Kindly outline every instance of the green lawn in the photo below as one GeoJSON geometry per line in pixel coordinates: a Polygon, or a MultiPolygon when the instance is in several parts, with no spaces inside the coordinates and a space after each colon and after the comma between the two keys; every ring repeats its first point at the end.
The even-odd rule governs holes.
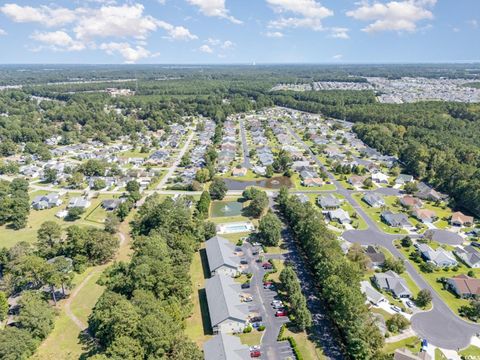
{"type": "MultiPolygon", "coordinates": [[[[364,194],[360,193],[356,193],[352,195],[355,200],[362,208],[372,220],[376,222],[377,224],[384,232],[392,234],[408,234],[407,230],[396,228],[390,227],[382,221],[380,216],[383,211],[381,208],[375,208],[371,207],[362,200],[364,194]]],[[[396,206],[392,206],[393,203],[391,198],[396,198],[394,197],[384,196],[385,201],[388,207],[394,212],[400,212],[396,206]]]]}
{"type": "MultiPolygon", "coordinates": [[[[84,351],[83,346],[79,339],[80,330],[72,320],[68,317],[63,309],[64,304],[59,302],[60,314],[56,319],[54,328],[47,338],[39,347],[31,359],[35,360],[62,359],[66,360],[79,358],[84,351]]],[[[72,312],[77,316],[86,324],[88,315],[102,292],[96,288],[102,288],[95,283],[102,272],[100,270],[91,277],[87,283],[78,294],[76,299],[71,303],[72,312]]],[[[74,281],[74,287],[80,283],[92,273],[98,269],[89,267],[84,273],[76,275],[74,281]]]]}
{"type": "Polygon", "coordinates": [[[190,269],[190,273],[192,285],[193,293],[192,299],[193,307],[192,315],[186,319],[186,323],[185,334],[200,347],[212,335],[207,302],[204,287],[205,280],[208,274],[205,249],[200,249],[194,256],[190,269]]]}
{"type": "Polygon", "coordinates": [[[310,339],[308,334],[305,331],[296,333],[291,331],[287,328],[284,334],[288,337],[293,337],[304,360],[323,360],[327,359],[323,353],[323,350],[314,341],[310,339]]]}
{"type": "Polygon", "coordinates": [[[260,345],[263,332],[260,332],[255,329],[254,329],[249,333],[243,333],[238,335],[240,339],[243,344],[251,346],[256,345],[260,345]]]}
{"type": "Polygon", "coordinates": [[[436,348],[435,351],[435,360],[448,360],[448,359],[442,352],[439,348],[436,348]]]}
{"type": "MultiPolygon", "coordinates": [[[[101,211],[95,212],[102,200],[113,197],[109,195],[101,195],[97,198],[91,199],[92,204],[81,217],[79,220],[72,222],[57,218],[55,215],[58,211],[65,209],[68,203],[68,199],[65,195],[63,198],[64,203],[61,206],[39,211],[31,209],[30,212],[27,225],[25,228],[18,230],[11,229],[6,226],[0,226],[0,247],[5,247],[9,248],[19,242],[24,241],[31,243],[35,242],[37,238],[37,232],[43,222],[48,221],[53,221],[59,224],[64,228],[74,224],[96,226],[102,226],[99,221],[103,215],[101,211]],[[93,216],[94,220],[90,221],[85,218],[93,216]]],[[[44,191],[42,192],[34,192],[30,194],[33,197],[45,193],[44,191]]],[[[78,196],[71,194],[71,197],[78,196]]]]}
{"type": "Polygon", "coordinates": [[[470,345],[470,346],[463,350],[459,352],[460,355],[465,357],[470,356],[474,357],[472,356],[479,357],[480,355],[480,348],[476,346],[472,345],[470,345]]]}
{"type": "Polygon", "coordinates": [[[300,177],[298,173],[294,173],[291,178],[291,179],[294,184],[295,189],[303,191],[331,191],[336,190],[336,186],[333,184],[325,184],[322,186],[317,186],[307,187],[302,185],[300,177]]]}
{"type": "Polygon", "coordinates": [[[415,353],[419,352],[421,347],[421,342],[419,338],[415,336],[396,342],[392,343],[385,343],[383,350],[386,353],[392,353],[396,350],[402,348],[406,348],[412,352],[415,353]]]}
{"type": "Polygon", "coordinates": [[[421,271],[418,263],[416,263],[409,259],[409,256],[411,252],[415,251],[414,247],[412,247],[408,250],[400,246],[400,251],[408,258],[410,262],[418,272],[434,289],[442,298],[449,307],[458,314],[458,311],[461,306],[470,304],[468,300],[458,298],[451,292],[447,290],[443,289],[443,285],[437,281],[438,278],[443,277],[447,278],[462,274],[467,274],[471,269],[477,277],[480,276],[480,269],[472,269],[469,268],[463,264],[459,263],[459,268],[457,272],[451,269],[437,269],[432,273],[425,273],[421,271]]]}

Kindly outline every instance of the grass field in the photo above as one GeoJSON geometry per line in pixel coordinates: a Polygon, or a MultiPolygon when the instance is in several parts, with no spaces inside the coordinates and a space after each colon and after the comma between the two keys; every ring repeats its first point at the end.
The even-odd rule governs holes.
{"type": "MultiPolygon", "coordinates": [[[[463,264],[459,262],[459,267],[457,272],[451,269],[437,269],[432,273],[426,273],[421,271],[418,263],[408,260],[414,267],[418,272],[434,289],[442,298],[449,307],[458,314],[458,311],[461,306],[469,304],[469,300],[458,298],[451,292],[447,290],[443,289],[443,285],[437,281],[438,278],[443,277],[449,278],[450,277],[462,274],[467,274],[471,270],[474,272],[477,277],[480,276],[480,269],[471,269],[463,264]]],[[[412,247],[408,250],[400,246],[400,250],[408,259],[411,252],[416,250],[412,247]]]]}
{"type": "MultiPolygon", "coordinates": [[[[11,229],[6,226],[0,226],[0,247],[5,247],[9,248],[19,242],[24,241],[31,243],[35,242],[37,238],[37,232],[43,222],[48,221],[53,221],[65,228],[73,224],[80,225],[84,225],[101,227],[106,214],[106,213],[100,205],[102,201],[113,197],[110,195],[101,195],[97,198],[91,199],[91,205],[81,217],[79,220],[71,222],[55,217],[57,212],[66,208],[68,201],[68,197],[63,197],[64,202],[61,206],[39,211],[31,209],[29,216],[27,225],[25,228],[18,230],[11,229]]],[[[31,194],[31,197],[47,193],[44,191],[40,192],[35,192],[31,194]]]]}
{"type": "Polygon", "coordinates": [[[313,340],[309,339],[309,335],[305,331],[296,333],[291,331],[287,328],[284,334],[288,337],[292,336],[295,340],[299,350],[304,360],[323,360],[327,359],[323,353],[323,350],[319,347],[316,344],[313,340]]]}
{"type": "Polygon", "coordinates": [[[317,186],[307,187],[302,185],[300,177],[298,173],[294,173],[291,178],[291,179],[294,184],[295,189],[303,191],[329,191],[336,190],[336,186],[333,184],[325,184],[322,186],[317,186]]]}
{"type": "Polygon", "coordinates": [[[193,306],[193,310],[191,316],[186,321],[186,325],[185,334],[199,346],[200,346],[212,336],[210,320],[208,314],[208,306],[204,288],[205,280],[208,276],[207,262],[205,250],[203,248],[195,254],[190,269],[190,273],[193,292],[192,300],[193,306]]]}
{"type": "Polygon", "coordinates": [[[480,348],[476,346],[472,345],[470,345],[470,346],[463,350],[459,352],[460,355],[464,357],[472,356],[477,358],[480,357],[480,348]]]}
{"type": "MultiPolygon", "coordinates": [[[[77,326],[67,315],[65,311],[65,300],[61,300],[58,305],[58,310],[59,314],[55,321],[55,327],[44,342],[41,344],[32,358],[34,360],[62,360],[79,359],[86,349],[81,340],[81,331],[77,326]]],[[[101,266],[91,267],[81,274],[75,276],[71,292],[83,281],[88,278],[84,285],[71,302],[70,307],[73,314],[86,324],[92,309],[103,292],[104,288],[96,283],[103,271],[109,264],[101,266]]],[[[120,225],[120,229],[125,235],[125,241],[120,247],[116,256],[116,260],[127,261],[131,253],[130,242],[130,237],[128,233],[129,226],[128,223],[133,217],[133,211],[126,220],[120,225]]]]}
{"type": "Polygon", "coordinates": [[[448,358],[444,355],[440,349],[436,348],[435,351],[435,360],[448,360],[448,358]]]}
{"type": "Polygon", "coordinates": [[[392,343],[386,343],[384,346],[383,351],[386,353],[392,353],[396,350],[401,348],[405,348],[409,350],[414,353],[416,353],[420,351],[421,346],[421,342],[419,338],[415,336],[396,342],[392,343]]]}
{"type": "MultiPolygon", "coordinates": [[[[376,222],[379,227],[385,232],[391,234],[409,234],[406,230],[391,227],[384,223],[381,219],[381,214],[383,210],[380,208],[375,208],[371,207],[362,200],[363,194],[361,193],[356,193],[352,195],[355,200],[363,209],[372,220],[376,222]]],[[[387,205],[394,213],[401,211],[397,211],[396,207],[392,206],[392,201],[391,197],[385,196],[384,198],[387,205]]]]}

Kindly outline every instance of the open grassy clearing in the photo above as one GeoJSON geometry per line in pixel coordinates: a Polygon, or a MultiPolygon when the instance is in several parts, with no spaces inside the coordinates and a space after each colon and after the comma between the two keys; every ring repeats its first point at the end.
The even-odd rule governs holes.
{"type": "Polygon", "coordinates": [[[480,348],[476,346],[472,345],[471,345],[458,353],[464,357],[472,356],[473,357],[480,357],[480,348]]]}
{"type": "MultiPolygon", "coordinates": [[[[67,360],[80,358],[85,349],[81,339],[81,331],[77,326],[67,315],[65,309],[65,300],[58,302],[58,310],[59,314],[55,321],[55,327],[44,342],[38,348],[32,359],[37,360],[63,359],[67,360]]],[[[97,283],[103,271],[109,264],[88,268],[81,274],[76,274],[70,294],[77,286],[87,279],[83,286],[75,298],[71,301],[70,308],[73,314],[77,317],[86,325],[88,321],[88,317],[97,301],[105,289],[97,283]]],[[[123,261],[127,261],[132,251],[130,247],[130,243],[131,239],[128,232],[129,228],[128,222],[133,219],[134,213],[133,211],[120,226],[120,230],[125,236],[125,241],[120,247],[114,260],[123,261]]]]}
{"type": "Polygon", "coordinates": [[[421,346],[421,342],[419,338],[415,336],[396,342],[392,343],[386,343],[384,346],[383,351],[386,353],[392,353],[396,350],[401,348],[405,348],[409,350],[414,353],[416,353],[420,351],[421,346]]]}
{"type": "MultiPolygon", "coordinates": [[[[106,216],[106,212],[101,207],[101,201],[114,197],[110,195],[100,195],[99,197],[91,199],[91,205],[81,217],[75,221],[68,221],[55,217],[55,214],[59,211],[65,209],[68,203],[68,197],[64,195],[63,199],[64,203],[60,206],[44,210],[35,210],[31,209],[30,212],[27,225],[24,229],[16,230],[11,229],[4,225],[0,227],[0,247],[5,247],[9,248],[19,242],[24,241],[31,243],[35,242],[37,238],[37,232],[43,222],[48,221],[53,221],[65,228],[71,225],[81,225],[102,227],[102,223],[101,221],[103,216],[106,216]]],[[[34,192],[29,195],[33,197],[44,194],[49,192],[41,191],[43,192],[34,192]]],[[[74,195],[69,196],[73,197],[74,195]]]]}
{"type": "Polygon", "coordinates": [[[322,349],[316,345],[316,342],[312,339],[310,337],[305,331],[299,332],[293,332],[287,328],[284,334],[288,337],[290,336],[294,338],[301,354],[304,360],[323,360],[327,359],[323,353],[322,349]]]}

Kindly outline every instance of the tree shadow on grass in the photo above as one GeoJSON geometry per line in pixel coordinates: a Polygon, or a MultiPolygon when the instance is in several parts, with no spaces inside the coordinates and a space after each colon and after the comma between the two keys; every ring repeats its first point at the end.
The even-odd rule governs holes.
{"type": "Polygon", "coordinates": [[[211,320],[209,314],[208,304],[205,289],[199,289],[198,291],[199,301],[202,319],[202,323],[204,335],[213,335],[211,320]]]}
{"type": "Polygon", "coordinates": [[[78,337],[80,344],[81,342],[83,353],[80,355],[79,360],[85,360],[96,354],[100,351],[100,345],[99,345],[97,340],[93,337],[91,335],[88,331],[88,329],[81,331],[78,337]]]}
{"type": "Polygon", "coordinates": [[[207,279],[211,277],[210,274],[209,266],[208,261],[206,250],[207,249],[200,249],[199,252],[201,260],[202,268],[204,279],[207,279]]]}

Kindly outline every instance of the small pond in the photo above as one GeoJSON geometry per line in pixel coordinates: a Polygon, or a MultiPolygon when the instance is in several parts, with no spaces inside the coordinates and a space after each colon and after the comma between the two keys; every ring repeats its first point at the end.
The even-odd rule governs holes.
{"type": "Polygon", "coordinates": [[[227,186],[228,190],[244,190],[249,187],[254,186],[270,189],[279,189],[283,186],[292,187],[293,184],[290,178],[285,176],[277,176],[269,179],[246,181],[230,179],[224,179],[227,186]]]}
{"type": "Polygon", "coordinates": [[[239,216],[242,212],[243,204],[239,202],[235,201],[215,201],[211,203],[210,216],[214,218],[219,217],[239,216]]]}

